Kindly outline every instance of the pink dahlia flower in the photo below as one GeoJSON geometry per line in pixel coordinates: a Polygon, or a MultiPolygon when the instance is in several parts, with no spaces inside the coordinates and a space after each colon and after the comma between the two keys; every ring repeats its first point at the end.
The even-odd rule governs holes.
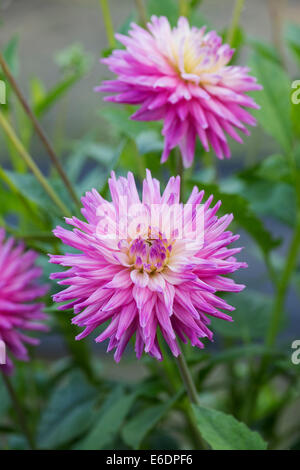
{"type": "Polygon", "coordinates": [[[248,135],[249,131],[244,124],[255,125],[257,120],[243,108],[260,108],[245,92],[261,89],[255,78],[248,75],[249,69],[245,67],[228,65],[234,51],[213,31],[206,33],[204,28],[190,27],[186,17],[179,18],[177,27],[171,29],[167,18],[153,16],[148,24],[148,31],[133,23],[128,36],[116,34],[116,38],[125,46],[125,50],[115,50],[109,58],[102,59],[103,63],[107,64],[110,70],[118,76],[116,80],[105,81],[94,90],[117,94],[104,99],[113,102],[141,105],[138,111],[133,114],[132,119],[144,121],[164,120],[163,134],[166,139],[161,161],[165,163],[171,150],[178,145],[181,150],[184,167],[190,167],[193,161],[197,134],[206,152],[212,146],[218,158],[231,157],[226,134],[239,142],[243,142],[236,129],[248,135]]]}
{"type": "Polygon", "coordinates": [[[159,182],[148,172],[143,184],[142,203],[138,194],[132,173],[117,180],[113,172],[109,182],[112,203],[104,200],[94,188],[82,198],[83,206],[82,212],[87,222],[74,217],[65,221],[76,228],[71,231],[58,226],[53,233],[65,243],[80,252],[51,256],[50,262],[70,267],[67,271],[52,274],[51,279],[60,279],[59,284],[70,286],[53,297],[56,302],[68,302],[58,307],[63,310],[73,307],[76,315],[73,319],[74,324],[85,328],[75,339],[84,338],[101,325],[109,321],[103,332],[96,338],[96,342],[101,342],[109,338],[108,351],[116,348],[114,359],[119,361],[130,338],[135,334],[135,350],[138,358],[145,352],[160,360],[162,356],[158,342],[157,333],[159,329],[174,355],[180,354],[178,339],[203,349],[202,337],[212,338],[213,334],[208,328],[210,316],[231,321],[231,317],[220,310],[233,311],[233,307],[216,295],[217,291],[237,292],[245,288],[226,276],[247,264],[237,261],[234,256],[241,249],[227,247],[240,237],[226,230],[234,216],[228,215],[218,218],[216,214],[220,205],[220,201],[211,207],[213,196],[209,197],[206,202],[202,202],[204,192],[194,188],[186,205],[180,204],[180,177],[171,177],[162,195],[159,182]],[[180,230],[180,222],[184,210],[184,230],[180,230]]]}
{"type": "MultiPolygon", "coordinates": [[[[5,343],[6,351],[11,353],[14,357],[22,361],[28,361],[29,359],[27,350],[25,344],[35,345],[39,344],[39,340],[23,333],[23,331],[47,331],[48,327],[40,321],[46,319],[46,315],[42,311],[44,304],[33,302],[38,298],[44,295],[48,290],[48,285],[39,285],[37,281],[41,274],[41,268],[33,265],[38,255],[33,251],[25,251],[23,242],[15,243],[14,238],[8,238],[5,242],[5,231],[0,228],[0,340],[5,343]]],[[[6,364],[0,366],[5,373],[11,373],[13,369],[13,363],[10,357],[6,356],[6,364]]]]}

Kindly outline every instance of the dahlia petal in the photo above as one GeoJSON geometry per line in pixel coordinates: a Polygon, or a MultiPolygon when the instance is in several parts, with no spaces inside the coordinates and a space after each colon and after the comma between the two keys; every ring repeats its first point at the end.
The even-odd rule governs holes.
{"type": "Polygon", "coordinates": [[[145,287],[149,284],[149,280],[150,280],[148,275],[145,271],[141,272],[137,270],[133,270],[130,275],[133,283],[139,287],[145,287]]]}

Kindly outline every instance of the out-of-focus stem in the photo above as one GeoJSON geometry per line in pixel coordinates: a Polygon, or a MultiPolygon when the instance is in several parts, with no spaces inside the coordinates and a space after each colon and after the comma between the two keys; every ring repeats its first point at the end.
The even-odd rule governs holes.
{"type": "Polygon", "coordinates": [[[135,0],[136,7],[138,11],[139,16],[139,20],[142,26],[146,27],[147,23],[147,12],[143,0],[135,0]]]}
{"type": "Polygon", "coordinates": [[[227,34],[226,41],[229,45],[232,45],[235,35],[237,29],[239,24],[240,18],[244,5],[244,0],[236,0],[235,6],[233,11],[231,24],[227,34]]]}
{"type": "Polygon", "coordinates": [[[298,256],[300,248],[300,212],[297,217],[296,224],[292,240],[286,260],[280,280],[278,281],[278,285],[273,312],[269,328],[266,340],[267,347],[271,347],[274,345],[280,326],[284,305],[286,295],[290,280],[296,266],[298,256]]]}
{"type": "Polygon", "coordinates": [[[25,112],[31,121],[45,148],[49,155],[52,162],[63,181],[71,197],[74,201],[76,205],[80,205],[79,201],[70,181],[65,172],[62,166],[60,161],[46,135],[34,114],[21,91],[8,66],[2,53],[0,51],[0,64],[2,68],[5,75],[19,100],[25,112]]]}
{"type": "Polygon", "coordinates": [[[22,431],[28,442],[29,447],[33,450],[35,448],[35,444],[32,436],[27,424],[23,411],[22,407],[15,392],[10,380],[3,372],[2,374],[3,380],[14,407],[14,409],[17,415],[20,427],[22,431]]]}
{"type": "Polygon", "coordinates": [[[179,0],[179,15],[182,16],[188,17],[189,16],[190,6],[190,0],[179,0]]]}
{"type": "Polygon", "coordinates": [[[13,129],[10,124],[2,113],[0,111],[0,124],[4,131],[7,136],[13,144],[21,157],[27,165],[31,170],[43,188],[55,204],[57,205],[64,215],[71,217],[71,214],[68,209],[50,185],[33,160],[15,133],[13,129]]]}
{"type": "Polygon", "coordinates": [[[284,51],[282,40],[282,29],[283,11],[284,3],[286,3],[286,0],[268,0],[267,4],[269,12],[271,23],[271,28],[272,40],[275,47],[279,53],[283,66],[285,64],[285,60],[284,51]]]}
{"type": "Polygon", "coordinates": [[[109,47],[114,48],[116,45],[116,43],[114,35],[114,30],[111,16],[108,1],[106,0],[99,0],[102,11],[104,24],[105,26],[106,34],[109,46],[109,47]]]}

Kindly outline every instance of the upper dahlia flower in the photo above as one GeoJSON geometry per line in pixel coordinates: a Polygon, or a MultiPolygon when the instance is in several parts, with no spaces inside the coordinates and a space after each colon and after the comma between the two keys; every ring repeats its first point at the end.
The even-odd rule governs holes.
{"type": "MultiPolygon", "coordinates": [[[[0,340],[3,341],[8,351],[19,360],[24,361],[29,361],[28,353],[25,344],[35,345],[39,344],[39,340],[23,333],[22,330],[29,331],[47,331],[47,326],[39,321],[47,318],[42,311],[44,304],[33,302],[38,298],[44,295],[48,290],[48,285],[40,285],[37,281],[41,274],[41,268],[33,265],[38,255],[34,251],[30,250],[25,252],[24,248],[24,244],[20,242],[16,244],[14,238],[8,238],[5,242],[5,233],[4,229],[0,229],[0,340]]],[[[13,363],[10,357],[6,356],[6,364],[0,366],[5,373],[11,373],[13,369],[13,363]]]]}
{"type": "Polygon", "coordinates": [[[250,135],[244,124],[255,125],[257,120],[242,107],[259,108],[252,98],[244,94],[248,91],[261,89],[255,78],[248,75],[249,69],[245,67],[228,65],[234,51],[213,31],[206,33],[204,28],[190,27],[186,17],[179,18],[177,27],[172,29],[166,17],[153,16],[148,24],[148,31],[133,23],[128,36],[116,34],[116,38],[125,46],[125,50],[115,50],[110,57],[101,60],[119,77],[115,80],[104,81],[100,87],[96,87],[95,91],[118,93],[117,95],[106,97],[107,101],[141,105],[140,109],[132,115],[132,119],[146,121],[164,119],[163,135],[166,139],[161,161],[165,163],[172,148],[179,145],[185,167],[191,166],[194,156],[196,138],[197,134],[205,150],[209,151],[210,143],[219,159],[230,158],[230,150],[225,133],[237,141],[243,142],[236,129],[250,135]]]}
{"type": "Polygon", "coordinates": [[[247,265],[236,260],[234,256],[241,248],[226,248],[240,237],[226,230],[234,216],[228,215],[218,218],[216,214],[221,202],[211,207],[212,195],[202,204],[204,192],[194,188],[185,207],[179,203],[180,177],[171,177],[162,195],[159,182],[147,170],[147,177],[143,183],[142,203],[140,200],[132,173],[117,180],[113,172],[109,182],[112,202],[105,201],[94,188],[82,198],[83,206],[82,213],[88,222],[82,221],[75,217],[65,221],[76,228],[71,231],[58,226],[53,233],[66,244],[80,252],[63,255],[50,255],[50,262],[70,267],[67,271],[52,274],[51,279],[60,279],[59,284],[70,286],[53,297],[56,302],[68,302],[58,308],[65,309],[74,307],[75,316],[72,323],[85,328],[76,338],[84,338],[103,323],[111,320],[105,330],[95,339],[98,343],[110,337],[108,351],[116,347],[115,360],[119,361],[130,338],[136,333],[135,348],[138,359],[145,352],[158,359],[162,358],[156,331],[160,329],[173,354],[177,356],[180,352],[178,338],[185,342],[189,339],[193,346],[204,347],[199,338],[206,337],[212,339],[212,333],[208,328],[211,316],[231,321],[231,317],[218,309],[235,310],[216,294],[217,291],[238,292],[245,287],[224,276],[247,265]]]}

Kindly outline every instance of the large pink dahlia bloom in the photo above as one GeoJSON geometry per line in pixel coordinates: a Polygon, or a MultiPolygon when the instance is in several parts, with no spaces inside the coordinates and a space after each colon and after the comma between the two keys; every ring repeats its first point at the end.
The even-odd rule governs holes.
{"type": "Polygon", "coordinates": [[[60,279],[59,284],[70,286],[53,297],[56,302],[68,302],[58,307],[62,309],[74,308],[73,323],[85,328],[76,338],[84,338],[105,322],[110,322],[95,341],[101,342],[109,338],[108,351],[116,348],[115,360],[119,361],[130,338],[135,334],[135,350],[138,358],[145,352],[162,360],[157,334],[159,328],[174,356],[180,354],[178,339],[186,343],[188,339],[193,346],[204,347],[199,338],[207,337],[211,340],[213,335],[209,328],[209,316],[231,321],[230,316],[220,310],[235,310],[216,294],[217,291],[238,292],[244,288],[225,276],[247,265],[237,261],[234,256],[241,249],[227,247],[239,237],[226,229],[234,216],[228,215],[218,218],[216,214],[220,205],[220,201],[211,207],[213,196],[209,197],[206,202],[202,202],[204,192],[194,188],[185,207],[179,203],[180,177],[171,177],[162,195],[159,182],[148,172],[143,184],[142,202],[138,194],[132,173],[117,180],[113,172],[109,182],[112,202],[106,202],[94,188],[82,198],[83,206],[82,212],[87,222],[74,217],[65,221],[76,228],[71,231],[58,226],[53,233],[66,244],[80,252],[63,255],[51,255],[50,262],[70,267],[66,271],[52,274],[51,279],[60,279]],[[180,218],[184,209],[184,230],[180,230],[180,218]]]}
{"type": "Polygon", "coordinates": [[[116,38],[125,46],[125,50],[115,50],[109,58],[102,59],[103,63],[107,64],[110,70],[118,76],[116,80],[104,81],[100,87],[96,87],[94,91],[117,93],[104,99],[110,101],[141,106],[131,119],[144,121],[164,120],[163,134],[165,138],[165,144],[161,162],[165,162],[173,148],[179,145],[185,167],[191,166],[194,158],[195,144],[197,134],[206,152],[210,144],[219,158],[230,157],[230,150],[227,140],[226,134],[239,142],[243,142],[236,129],[248,135],[249,131],[244,124],[255,125],[257,120],[243,108],[259,108],[252,98],[246,95],[246,91],[262,89],[254,77],[248,75],[249,69],[245,67],[228,65],[234,51],[213,31],[206,33],[204,28],[190,27],[186,17],[179,18],[177,27],[171,29],[167,18],[153,16],[147,26],[148,31],[133,23],[128,36],[117,34],[116,38]]]}
{"type": "MultiPolygon", "coordinates": [[[[35,345],[39,344],[39,340],[27,335],[22,331],[47,331],[48,327],[40,321],[47,319],[46,315],[42,311],[44,304],[35,302],[35,300],[44,295],[48,290],[48,286],[39,284],[38,279],[41,275],[41,268],[34,265],[38,254],[31,250],[25,251],[23,242],[16,243],[12,237],[5,240],[5,231],[0,228],[0,340],[6,345],[6,351],[16,358],[22,361],[28,361],[29,359],[27,350],[25,344],[35,345]]],[[[13,369],[13,362],[7,354],[5,365],[0,365],[0,368],[6,373],[11,373],[13,369]]]]}

